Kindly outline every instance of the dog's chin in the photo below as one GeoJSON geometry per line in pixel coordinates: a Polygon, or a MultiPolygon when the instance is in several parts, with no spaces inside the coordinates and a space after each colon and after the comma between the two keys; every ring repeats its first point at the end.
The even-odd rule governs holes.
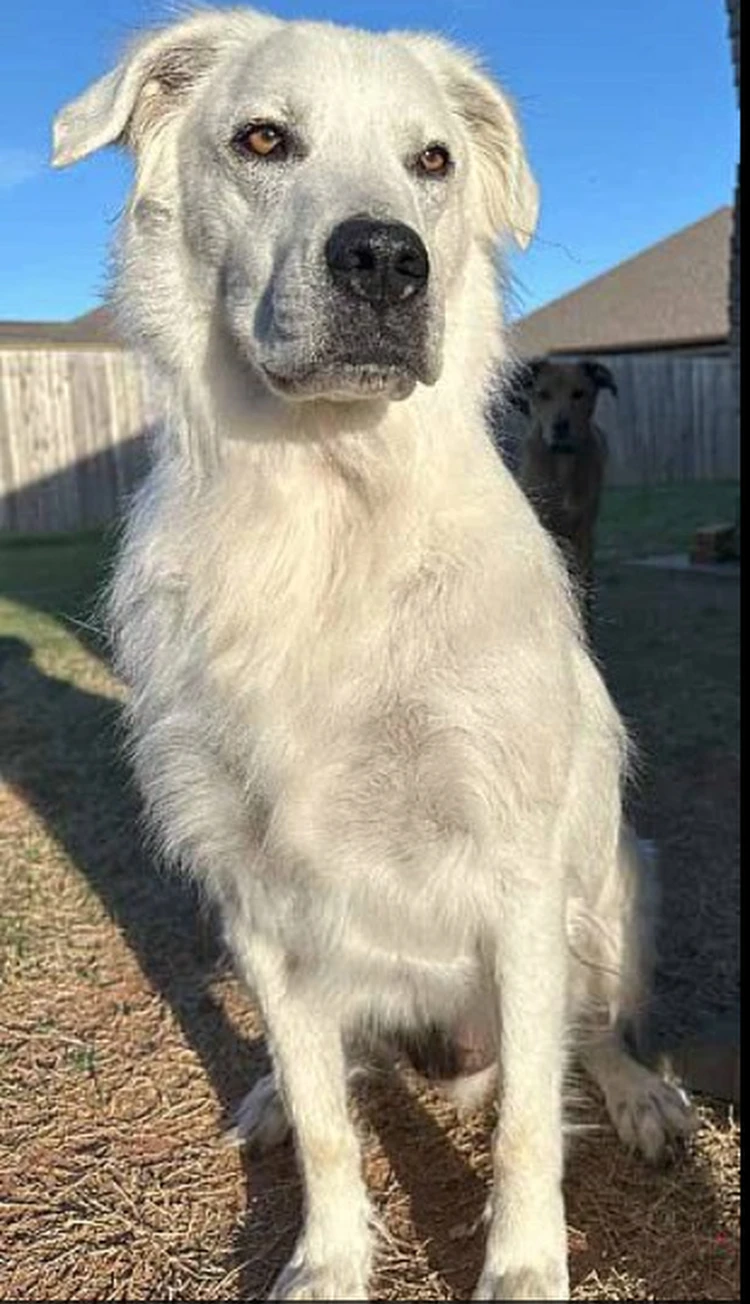
{"type": "Polygon", "coordinates": [[[264,365],[261,372],[269,389],[279,397],[295,401],[323,400],[344,402],[379,399],[402,400],[410,396],[419,380],[429,381],[406,367],[374,362],[356,363],[336,362],[282,372],[270,366],[264,365]]]}

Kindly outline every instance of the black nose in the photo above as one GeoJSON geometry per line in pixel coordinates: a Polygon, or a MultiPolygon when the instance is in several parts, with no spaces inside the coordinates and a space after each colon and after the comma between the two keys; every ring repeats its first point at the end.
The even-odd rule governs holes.
{"type": "Polygon", "coordinates": [[[429,273],[429,263],[426,249],[418,234],[405,224],[357,217],[345,220],[334,229],[327,242],[325,252],[327,264],[335,283],[349,295],[366,300],[378,309],[405,302],[425,288],[429,273]]]}
{"type": "Polygon", "coordinates": [[[568,420],[563,418],[554,422],[552,430],[554,442],[565,443],[570,442],[570,425],[568,420]]]}

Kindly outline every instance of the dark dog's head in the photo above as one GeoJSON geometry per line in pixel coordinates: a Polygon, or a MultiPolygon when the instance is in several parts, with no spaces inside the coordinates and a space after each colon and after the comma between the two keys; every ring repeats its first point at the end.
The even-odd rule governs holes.
{"type": "Polygon", "coordinates": [[[510,401],[530,417],[532,425],[553,453],[574,454],[588,432],[600,390],[606,389],[617,395],[617,386],[610,370],[600,362],[560,363],[538,357],[525,364],[511,387],[510,401]]]}

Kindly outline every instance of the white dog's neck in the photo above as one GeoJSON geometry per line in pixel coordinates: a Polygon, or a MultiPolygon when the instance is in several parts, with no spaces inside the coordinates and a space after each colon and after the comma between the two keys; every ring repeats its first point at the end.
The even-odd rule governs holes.
{"type": "Polygon", "coordinates": [[[396,498],[403,502],[428,501],[431,485],[446,485],[446,467],[454,467],[451,484],[472,459],[470,446],[487,442],[481,412],[474,412],[468,396],[460,406],[450,400],[450,388],[439,383],[432,390],[420,386],[408,399],[396,402],[384,401],[286,403],[269,395],[248,405],[196,403],[194,392],[187,403],[174,394],[167,421],[168,444],[184,466],[184,482],[200,490],[213,481],[238,492],[241,481],[275,483],[286,498],[297,482],[308,495],[312,485],[338,501],[342,495],[373,509],[396,498]],[[410,484],[414,492],[404,494],[410,484]]]}

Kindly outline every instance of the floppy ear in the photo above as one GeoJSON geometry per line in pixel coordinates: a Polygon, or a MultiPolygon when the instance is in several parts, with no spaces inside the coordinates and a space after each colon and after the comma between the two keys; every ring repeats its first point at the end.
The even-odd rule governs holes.
{"type": "Polygon", "coordinates": [[[438,78],[455,112],[463,121],[473,145],[474,161],[478,174],[483,235],[493,241],[502,233],[508,233],[522,250],[529,245],[537,223],[539,206],[538,189],[529,166],[517,117],[510,101],[472,56],[439,39],[413,34],[404,34],[412,49],[438,78]]]}
{"type": "Polygon", "coordinates": [[[595,385],[597,389],[607,389],[616,397],[618,392],[615,380],[609,368],[599,362],[591,361],[585,361],[580,364],[584,371],[595,385]]]}
{"type": "Polygon", "coordinates": [[[519,248],[525,250],[531,242],[538,220],[539,204],[538,188],[529,167],[518,121],[510,102],[494,83],[480,72],[467,60],[462,60],[450,80],[449,89],[459,113],[466,123],[473,143],[487,225],[487,232],[492,240],[505,231],[509,233],[519,248]]]}
{"type": "Polygon", "coordinates": [[[141,37],[114,70],[99,80],[58,114],[53,125],[53,167],[66,166],[111,143],[126,143],[136,150],[142,139],[182,102],[198,80],[214,63],[224,48],[231,42],[272,27],[280,21],[263,14],[237,10],[199,13],[179,23],[141,37]]]}

